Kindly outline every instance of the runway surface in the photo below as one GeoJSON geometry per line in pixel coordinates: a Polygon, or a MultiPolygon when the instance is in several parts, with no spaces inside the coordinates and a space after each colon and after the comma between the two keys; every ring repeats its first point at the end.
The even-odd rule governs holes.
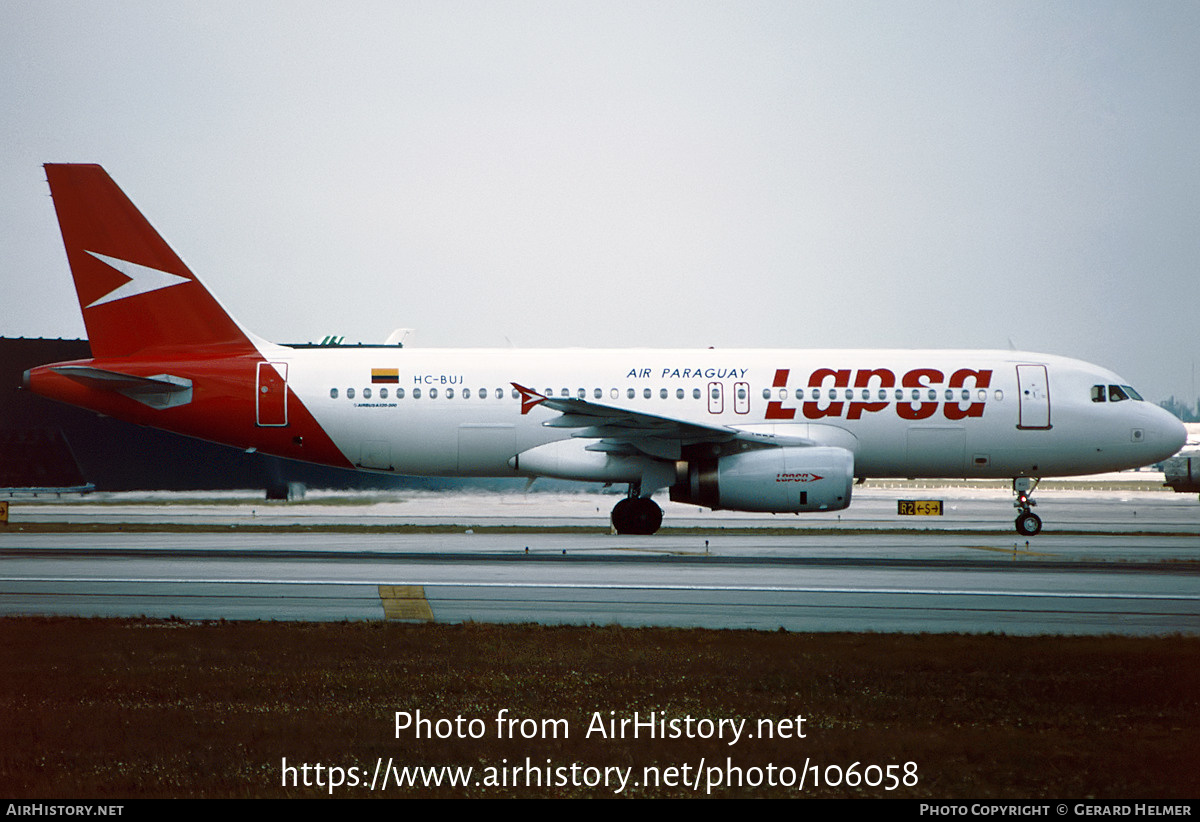
{"type": "Polygon", "coordinates": [[[297,620],[383,619],[607,624],[832,631],[1124,634],[1200,633],[1200,506],[1194,498],[1124,481],[1037,492],[1047,529],[1030,541],[1013,534],[1011,496],[1003,487],[858,488],[853,507],[837,515],[793,517],[712,512],[666,503],[666,526],[711,528],[707,532],[669,531],[648,538],[604,534],[612,494],[317,494],[299,503],[266,503],[247,495],[91,495],[85,499],[14,500],[8,526],[0,531],[0,613],[297,620]],[[898,517],[896,499],[943,499],[944,517],[898,517]],[[105,532],[30,533],[34,523],[90,524],[105,532]],[[451,533],[390,532],[387,526],[456,526],[451,533]],[[522,533],[475,532],[496,525],[525,527],[522,533]],[[334,533],[331,528],[374,525],[372,532],[334,533]],[[150,533],[122,533],[129,526],[164,528],[150,533]]]}
{"type": "Polygon", "coordinates": [[[627,538],[600,534],[233,534],[0,534],[0,613],[175,617],[186,619],[369,620],[388,619],[646,625],[809,631],[1200,634],[1200,567],[1195,563],[1196,539],[1176,536],[1070,536],[1038,538],[1035,550],[1011,539],[929,534],[883,534],[708,537],[676,536],[627,538]]]}

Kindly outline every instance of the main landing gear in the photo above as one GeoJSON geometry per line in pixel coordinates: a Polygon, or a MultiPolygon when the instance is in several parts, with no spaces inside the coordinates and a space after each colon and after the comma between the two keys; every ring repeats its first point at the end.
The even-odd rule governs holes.
{"type": "Polygon", "coordinates": [[[1015,521],[1015,526],[1018,533],[1023,536],[1035,536],[1041,531],[1042,523],[1040,517],[1031,510],[1037,503],[1030,498],[1040,480],[1026,477],[1021,477],[1013,479],[1013,488],[1016,498],[1013,504],[1019,511],[1015,521]]]}
{"type": "Polygon", "coordinates": [[[652,499],[640,497],[640,484],[631,484],[628,496],[617,503],[611,513],[612,525],[617,534],[640,535],[650,535],[656,533],[661,525],[663,514],[662,510],[652,499]]]}

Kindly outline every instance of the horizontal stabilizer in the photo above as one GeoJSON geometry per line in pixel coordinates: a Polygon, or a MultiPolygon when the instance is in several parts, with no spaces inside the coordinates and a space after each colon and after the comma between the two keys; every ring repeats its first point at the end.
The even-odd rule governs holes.
{"type": "Polygon", "coordinates": [[[57,373],[96,389],[115,391],[153,408],[160,409],[185,405],[192,401],[192,380],[167,374],[144,377],[87,366],[65,365],[51,369],[57,373]]]}

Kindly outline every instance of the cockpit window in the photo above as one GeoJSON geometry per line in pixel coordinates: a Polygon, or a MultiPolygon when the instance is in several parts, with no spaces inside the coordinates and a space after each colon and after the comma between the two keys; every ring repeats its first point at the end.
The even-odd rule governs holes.
{"type": "Polygon", "coordinates": [[[1144,401],[1142,396],[1130,386],[1126,385],[1122,386],[1114,385],[1094,385],[1091,389],[1091,400],[1096,403],[1109,402],[1117,402],[1129,399],[1140,401],[1144,401]]]}

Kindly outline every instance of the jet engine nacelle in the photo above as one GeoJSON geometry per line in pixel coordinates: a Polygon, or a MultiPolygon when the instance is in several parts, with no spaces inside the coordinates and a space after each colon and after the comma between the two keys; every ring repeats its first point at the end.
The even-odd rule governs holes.
{"type": "Polygon", "coordinates": [[[605,452],[588,450],[584,441],[573,439],[552,442],[521,452],[507,462],[517,473],[525,475],[609,483],[620,482],[639,483],[647,490],[647,494],[670,484],[676,473],[674,464],[642,455],[617,455],[605,452]]]}
{"type": "Polygon", "coordinates": [[[710,460],[686,463],[686,473],[680,470],[677,483],[670,488],[671,500],[718,509],[780,513],[842,510],[850,504],[854,476],[852,451],[835,447],[782,447],[743,452],[710,460]]]}

